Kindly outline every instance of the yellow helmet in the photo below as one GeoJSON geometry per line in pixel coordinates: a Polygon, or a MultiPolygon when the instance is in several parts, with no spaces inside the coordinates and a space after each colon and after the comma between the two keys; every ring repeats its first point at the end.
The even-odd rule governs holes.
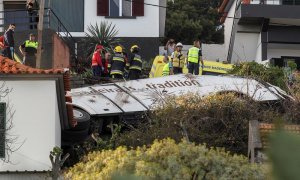
{"type": "Polygon", "coordinates": [[[120,46],[116,46],[114,50],[116,53],[122,53],[123,51],[122,47],[120,46]]]}
{"type": "Polygon", "coordinates": [[[133,49],[139,50],[140,49],[138,45],[133,45],[130,50],[132,52],[135,50],[133,49]]]}

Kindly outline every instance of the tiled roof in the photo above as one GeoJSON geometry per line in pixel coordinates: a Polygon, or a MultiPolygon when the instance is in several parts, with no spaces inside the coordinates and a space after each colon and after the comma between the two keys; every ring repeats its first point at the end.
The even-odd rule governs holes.
{"type": "MultiPolygon", "coordinates": [[[[259,123],[259,127],[260,135],[263,149],[264,148],[269,147],[268,136],[277,129],[279,129],[274,125],[276,124],[259,123]]],[[[285,130],[288,132],[294,133],[296,134],[300,134],[300,125],[284,125],[283,128],[285,130]]]]}
{"type": "MultiPolygon", "coordinates": [[[[64,85],[65,97],[65,102],[72,102],[72,98],[70,96],[66,96],[66,92],[71,90],[70,81],[70,75],[69,71],[65,71],[65,69],[52,69],[46,70],[29,67],[17,62],[2,56],[0,56],[0,75],[1,73],[8,74],[62,74],[63,76],[64,85]]],[[[71,125],[74,127],[77,123],[77,122],[73,117],[73,108],[70,104],[66,105],[69,123],[71,125]]]]}
{"type": "Polygon", "coordinates": [[[0,73],[11,74],[62,74],[64,73],[64,69],[52,69],[46,70],[34,68],[29,67],[15,61],[14,61],[2,56],[0,56],[0,73]]]}

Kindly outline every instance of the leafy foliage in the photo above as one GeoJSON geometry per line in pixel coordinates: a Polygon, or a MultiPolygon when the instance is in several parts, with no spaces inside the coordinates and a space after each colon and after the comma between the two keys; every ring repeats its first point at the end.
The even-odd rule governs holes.
{"type": "Polygon", "coordinates": [[[175,0],[173,1],[168,1],[168,6],[166,20],[166,38],[174,38],[176,41],[185,43],[186,44],[192,44],[193,40],[197,38],[207,43],[223,43],[224,39],[223,30],[215,30],[218,25],[219,17],[217,10],[218,5],[220,1],[214,0],[175,0]]]}
{"type": "Polygon", "coordinates": [[[275,177],[275,179],[292,179],[290,180],[296,179],[294,180],[299,179],[300,173],[299,169],[300,157],[298,152],[300,151],[300,136],[295,134],[292,134],[281,130],[271,135],[270,139],[270,143],[271,147],[268,151],[272,165],[273,173],[275,177]]]}
{"type": "Polygon", "coordinates": [[[86,35],[87,39],[84,43],[85,45],[85,49],[89,56],[90,55],[91,55],[94,50],[96,45],[99,44],[100,44],[105,47],[106,50],[108,51],[112,51],[114,45],[118,44],[120,41],[120,39],[116,37],[118,33],[118,31],[116,28],[116,26],[111,23],[105,22],[107,21],[102,21],[99,26],[97,22],[95,25],[92,25],[92,24],[88,26],[86,35]]]}
{"type": "Polygon", "coordinates": [[[126,175],[130,174],[145,179],[230,179],[263,179],[267,176],[264,172],[265,168],[264,166],[253,164],[249,164],[247,158],[242,156],[232,155],[222,149],[209,149],[204,145],[196,145],[185,140],[177,144],[172,139],[166,139],[159,141],[155,141],[148,149],[146,146],[140,147],[135,150],[124,147],[119,147],[115,150],[108,150],[89,153],[83,160],[83,161],[77,164],[66,173],[66,178],[71,179],[112,179],[116,175],[126,175]]]}
{"type": "Polygon", "coordinates": [[[204,98],[198,95],[193,94],[182,96],[178,98],[173,97],[167,100],[166,99],[166,104],[160,106],[150,114],[146,122],[142,121],[137,127],[133,128],[129,131],[122,133],[118,139],[117,145],[125,145],[135,147],[150,144],[155,139],[161,139],[169,137],[179,142],[183,137],[195,143],[205,143],[210,147],[224,147],[225,149],[234,153],[240,153],[247,154],[248,130],[248,121],[254,119],[267,122],[272,121],[273,116],[280,116],[275,112],[269,109],[265,109],[262,105],[252,101],[246,97],[238,96],[236,94],[228,93],[230,94],[215,95],[204,98]]]}
{"type": "Polygon", "coordinates": [[[262,81],[268,82],[273,85],[277,86],[283,89],[286,89],[286,78],[283,69],[279,67],[275,66],[268,67],[262,64],[258,64],[257,62],[244,62],[242,63],[234,66],[233,70],[228,73],[243,76],[256,79],[262,81]]]}

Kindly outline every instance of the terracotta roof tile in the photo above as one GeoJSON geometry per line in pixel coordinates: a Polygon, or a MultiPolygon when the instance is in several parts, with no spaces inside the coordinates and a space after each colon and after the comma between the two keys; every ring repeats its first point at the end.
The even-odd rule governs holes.
{"type": "MultiPolygon", "coordinates": [[[[0,56],[0,75],[1,73],[8,74],[62,74],[63,76],[65,95],[66,91],[70,91],[71,90],[70,81],[70,74],[69,72],[64,70],[65,69],[50,69],[46,70],[29,67],[2,56],[0,56]]],[[[76,126],[78,122],[74,119],[73,112],[73,106],[71,105],[67,105],[67,111],[69,123],[70,123],[72,127],[76,126]]],[[[66,102],[72,102],[72,98],[70,96],[66,97],[66,102]]]]}
{"type": "Polygon", "coordinates": [[[52,69],[46,70],[35,68],[30,67],[14,61],[5,57],[1,56],[0,57],[0,73],[11,74],[64,74],[64,69],[52,69]]]}

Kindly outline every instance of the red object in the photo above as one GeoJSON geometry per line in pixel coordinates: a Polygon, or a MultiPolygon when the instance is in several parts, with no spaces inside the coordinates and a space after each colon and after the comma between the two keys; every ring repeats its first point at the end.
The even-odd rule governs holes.
{"type": "Polygon", "coordinates": [[[104,66],[104,74],[108,74],[109,73],[108,69],[109,59],[105,59],[104,66]]]}
{"type": "Polygon", "coordinates": [[[0,36],[0,48],[3,49],[5,47],[4,42],[4,36],[2,36],[4,35],[0,36]]]}
{"type": "Polygon", "coordinates": [[[97,16],[109,16],[109,0],[97,0],[97,16]]]}
{"type": "Polygon", "coordinates": [[[242,4],[250,4],[250,0],[242,0],[242,4]]]}
{"type": "Polygon", "coordinates": [[[144,0],[136,0],[132,1],[132,15],[135,16],[144,16],[144,0]]]}
{"type": "Polygon", "coordinates": [[[101,50],[105,48],[101,45],[98,45],[97,44],[96,49],[100,49],[101,50]]]}
{"type": "Polygon", "coordinates": [[[92,66],[98,66],[102,67],[103,65],[102,66],[102,61],[101,52],[99,51],[95,51],[92,58],[92,66]]]}

